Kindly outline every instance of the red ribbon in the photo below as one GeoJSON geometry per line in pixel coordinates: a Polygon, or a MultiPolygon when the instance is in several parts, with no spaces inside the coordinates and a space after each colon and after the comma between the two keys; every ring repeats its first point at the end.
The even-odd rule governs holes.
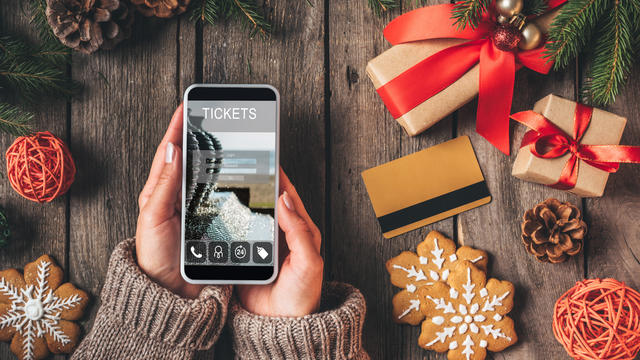
{"type": "Polygon", "coordinates": [[[587,130],[591,121],[593,109],[587,105],[577,104],[574,115],[574,125],[572,137],[542,115],[533,111],[524,111],[511,115],[512,119],[532,129],[526,133],[520,147],[528,147],[532,154],[538,157],[547,159],[561,157],[567,153],[571,153],[569,160],[563,169],[558,182],[549,186],[557,189],[566,190],[574,189],[577,181],[579,168],[579,159],[599,169],[612,173],[617,171],[620,163],[640,163],[640,146],[606,145],[585,145],[580,143],[583,136],[587,130]]]}
{"type": "MultiPolygon", "coordinates": [[[[547,74],[553,64],[542,57],[544,46],[528,51],[518,51],[508,52],[498,49],[490,38],[490,32],[496,21],[487,13],[475,30],[468,26],[460,31],[451,18],[454,4],[443,4],[420,8],[397,17],[384,30],[384,36],[393,45],[421,40],[443,38],[451,38],[471,40],[462,44],[447,48],[425,59],[407,70],[376,90],[395,119],[400,117],[453,83],[479,62],[480,67],[479,84],[479,93],[476,126],[476,131],[484,137],[505,154],[509,155],[509,120],[514,84],[516,67],[522,65],[543,74],[547,74]]],[[[567,0],[550,0],[549,8],[557,7],[567,0]]]]}

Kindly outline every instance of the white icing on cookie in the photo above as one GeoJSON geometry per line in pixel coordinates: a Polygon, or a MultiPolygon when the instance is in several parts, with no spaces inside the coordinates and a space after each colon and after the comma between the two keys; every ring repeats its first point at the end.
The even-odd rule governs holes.
{"type": "Polygon", "coordinates": [[[442,272],[442,280],[445,281],[447,280],[450,273],[450,270],[447,269],[442,272]]]}
{"type": "Polygon", "coordinates": [[[457,299],[458,295],[458,293],[454,288],[450,288],[450,293],[449,295],[451,299],[457,299]]]}
{"type": "Polygon", "coordinates": [[[438,281],[439,280],[439,276],[437,272],[433,270],[430,270],[430,276],[434,281],[438,281]]]}
{"type": "Polygon", "coordinates": [[[486,348],[488,344],[487,344],[486,340],[481,340],[479,344],[480,347],[485,348],[486,348]]]}
{"type": "Polygon", "coordinates": [[[473,320],[476,322],[483,322],[487,319],[486,318],[484,315],[478,314],[474,316],[473,320]]]}
{"type": "Polygon", "coordinates": [[[443,324],[445,320],[444,317],[440,316],[437,316],[432,318],[432,322],[436,325],[441,325],[443,324]]]}
{"type": "Polygon", "coordinates": [[[449,349],[451,350],[455,350],[458,346],[458,345],[457,341],[451,341],[449,345],[449,349]]]}
{"type": "Polygon", "coordinates": [[[420,256],[419,259],[420,264],[424,265],[428,264],[428,258],[426,257],[420,256]]]}
{"type": "Polygon", "coordinates": [[[406,290],[411,293],[414,293],[416,290],[416,286],[413,284],[407,284],[406,286],[406,290]]]}
{"type": "Polygon", "coordinates": [[[473,263],[475,263],[483,259],[483,256],[478,256],[478,257],[472,260],[469,260],[473,263]]]}
{"type": "Polygon", "coordinates": [[[465,334],[468,329],[468,324],[464,323],[462,323],[458,328],[459,334],[465,334]]]}
{"type": "Polygon", "coordinates": [[[427,278],[422,270],[416,271],[415,266],[411,266],[410,270],[406,268],[399,265],[397,265],[393,264],[393,268],[397,269],[401,269],[407,273],[407,278],[411,278],[414,277],[416,282],[417,281],[428,280],[428,278],[427,278]]]}
{"type": "Polygon", "coordinates": [[[456,315],[457,316],[453,316],[450,320],[452,323],[457,324],[462,322],[463,320],[464,319],[460,316],[456,315]]]}
{"type": "Polygon", "coordinates": [[[462,350],[462,354],[466,356],[466,360],[470,360],[470,356],[475,353],[474,352],[471,347],[475,345],[474,343],[469,335],[468,334],[462,345],[466,347],[462,350]]]}
{"type": "Polygon", "coordinates": [[[475,297],[475,293],[473,293],[473,289],[475,288],[475,284],[471,283],[471,275],[470,273],[471,269],[467,267],[467,283],[461,286],[465,289],[465,293],[461,296],[466,300],[467,304],[470,304],[472,299],[475,297]]]}
{"type": "Polygon", "coordinates": [[[447,338],[452,337],[456,328],[454,327],[445,327],[442,332],[436,332],[436,338],[430,342],[426,344],[427,347],[433,345],[439,341],[439,342],[444,343],[447,338]]]}
{"type": "Polygon", "coordinates": [[[482,297],[486,297],[488,294],[488,292],[486,288],[484,288],[480,290],[479,295],[482,297]]]}
{"type": "Polygon", "coordinates": [[[493,319],[497,322],[501,320],[502,320],[502,316],[500,314],[496,313],[493,317],[493,319]]]}
{"type": "Polygon", "coordinates": [[[457,255],[455,254],[451,254],[449,257],[450,262],[455,262],[457,259],[457,255]]]}
{"type": "Polygon", "coordinates": [[[442,269],[442,265],[445,259],[442,256],[444,249],[438,247],[438,239],[434,237],[434,249],[430,252],[432,253],[434,257],[433,262],[435,263],[439,270],[442,269]]]}
{"type": "Polygon", "coordinates": [[[409,308],[405,309],[398,317],[398,319],[400,319],[407,315],[412,311],[419,311],[420,305],[420,300],[416,299],[412,299],[411,301],[410,299],[410,304],[409,308]]]}

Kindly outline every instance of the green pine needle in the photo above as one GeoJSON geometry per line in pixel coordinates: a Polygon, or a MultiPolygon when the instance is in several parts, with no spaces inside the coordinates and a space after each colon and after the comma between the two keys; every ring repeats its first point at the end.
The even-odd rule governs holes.
{"type": "Polygon", "coordinates": [[[267,37],[271,30],[271,26],[265,19],[263,15],[257,12],[257,5],[253,2],[245,0],[233,0],[236,8],[235,12],[240,15],[250,32],[249,36],[252,37],[259,33],[262,37],[267,37]]]}
{"type": "Polygon", "coordinates": [[[524,6],[522,12],[525,16],[539,16],[543,14],[548,8],[548,4],[546,0],[524,0],[524,6]]]}
{"type": "Polygon", "coordinates": [[[373,10],[376,15],[380,16],[381,14],[386,12],[399,6],[399,4],[397,0],[368,0],[368,4],[371,9],[373,10]]]}
{"type": "Polygon", "coordinates": [[[458,29],[463,29],[467,26],[469,26],[473,29],[477,28],[482,15],[487,9],[491,2],[490,0],[462,0],[454,4],[454,8],[452,16],[451,16],[458,29]]]}
{"type": "Polygon", "coordinates": [[[191,13],[189,17],[191,21],[199,21],[204,23],[208,23],[212,25],[216,22],[219,16],[219,6],[218,1],[202,0],[197,0],[192,3],[191,13]]]}
{"type": "Polygon", "coordinates": [[[6,216],[2,207],[0,207],[0,247],[2,247],[6,245],[10,237],[11,233],[9,224],[6,216]]]}
{"type": "Polygon", "coordinates": [[[28,4],[30,8],[31,15],[30,22],[38,28],[39,32],[40,38],[45,41],[50,41],[59,42],[53,33],[48,23],[45,12],[47,7],[46,0],[29,0],[28,4]]]}
{"type": "MultiPolygon", "coordinates": [[[[28,135],[32,132],[31,123],[33,119],[33,114],[22,110],[15,106],[5,103],[0,103],[0,131],[13,135],[18,136],[28,135]]],[[[0,223],[0,238],[2,234],[1,227],[1,220],[0,223]]]]}
{"type": "Polygon", "coordinates": [[[605,13],[609,0],[571,0],[564,5],[561,11],[552,24],[549,34],[544,55],[551,60],[555,61],[554,68],[557,69],[565,68],[577,55],[584,47],[589,39],[591,34],[597,23],[597,19],[605,13]]]}
{"type": "Polygon", "coordinates": [[[9,88],[13,90],[23,99],[32,103],[39,101],[41,97],[50,95],[71,97],[78,89],[78,85],[69,79],[63,69],[52,65],[42,61],[37,61],[30,58],[24,58],[19,61],[13,61],[6,59],[0,63],[0,85],[5,88],[9,88]]]}
{"type": "Polygon", "coordinates": [[[626,82],[634,61],[634,53],[633,46],[634,40],[632,31],[633,27],[630,16],[631,12],[626,6],[627,1],[615,0],[609,15],[598,27],[596,35],[596,44],[594,49],[592,66],[588,75],[589,79],[587,93],[592,104],[600,106],[614,102],[621,86],[626,82]]]}
{"type": "Polygon", "coordinates": [[[199,21],[214,24],[220,19],[225,19],[233,17],[242,19],[243,23],[249,30],[249,36],[253,37],[259,33],[262,37],[267,37],[271,30],[271,25],[258,10],[255,0],[197,0],[191,3],[191,9],[189,17],[192,21],[199,21]]]}

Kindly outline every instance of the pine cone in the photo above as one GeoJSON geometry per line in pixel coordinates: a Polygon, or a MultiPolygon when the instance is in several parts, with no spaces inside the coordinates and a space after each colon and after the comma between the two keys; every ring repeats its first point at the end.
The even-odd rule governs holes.
{"type": "Polygon", "coordinates": [[[92,53],[101,48],[110,49],[114,47],[120,42],[130,36],[134,17],[134,13],[132,5],[125,1],[117,0],[47,0],[46,18],[53,31],[63,44],[71,48],[87,54],[92,53]]]}
{"type": "Polygon", "coordinates": [[[130,0],[136,7],[139,12],[145,16],[153,16],[161,18],[169,18],[185,12],[191,0],[130,0]]]}
{"type": "Polygon", "coordinates": [[[542,262],[560,263],[577,254],[581,251],[587,230],[587,225],[582,219],[580,210],[571,203],[563,203],[556,199],[548,199],[526,212],[523,217],[522,230],[522,240],[528,252],[534,255],[542,262]]]}

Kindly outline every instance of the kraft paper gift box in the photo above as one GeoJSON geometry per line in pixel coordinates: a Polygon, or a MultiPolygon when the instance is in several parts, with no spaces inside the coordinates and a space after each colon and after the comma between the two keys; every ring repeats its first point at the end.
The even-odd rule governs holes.
{"type": "MultiPolygon", "coordinates": [[[[461,77],[446,88],[403,115],[396,119],[411,137],[424,131],[477,96],[479,91],[479,65],[475,65],[461,77]]],[[[454,39],[432,39],[395,45],[375,58],[369,61],[366,70],[376,90],[419,62],[446,48],[466,42],[468,40],[454,39]]],[[[536,24],[544,32],[549,29],[550,25],[558,11],[554,10],[534,20],[536,24]]],[[[429,79],[419,79],[416,81],[429,81],[429,79]]]]}
{"type": "MultiPolygon", "coordinates": [[[[512,175],[524,180],[547,185],[554,184],[558,181],[565,166],[571,156],[570,152],[558,158],[546,159],[540,158],[531,153],[528,147],[519,148],[512,170],[512,175]]],[[[626,123],[626,118],[617,115],[594,107],[590,124],[579,144],[590,145],[619,145],[626,123]]],[[[576,108],[576,103],[555,95],[549,95],[535,103],[533,111],[541,114],[567,134],[572,134],[574,127],[574,116],[576,108]]],[[[568,191],[582,197],[599,197],[603,195],[609,175],[609,173],[578,159],[578,175],[575,187],[568,191]]]]}

